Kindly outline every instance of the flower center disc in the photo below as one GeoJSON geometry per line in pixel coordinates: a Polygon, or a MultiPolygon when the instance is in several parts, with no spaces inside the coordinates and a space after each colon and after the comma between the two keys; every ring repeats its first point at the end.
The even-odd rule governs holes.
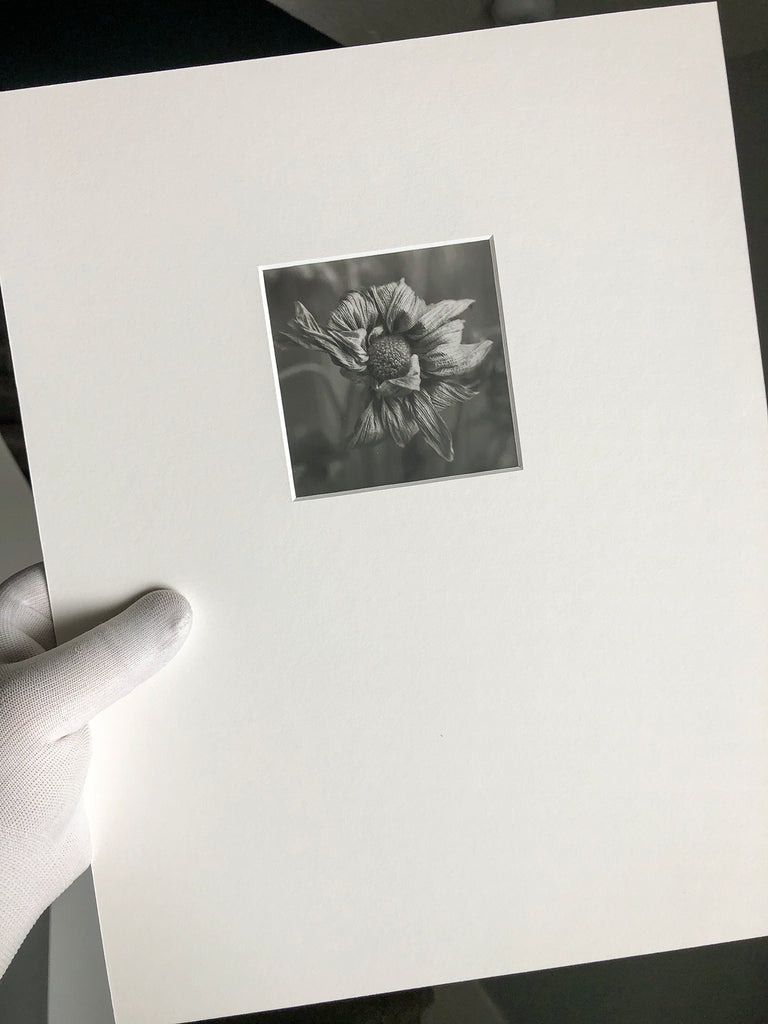
{"type": "Polygon", "coordinates": [[[397,378],[406,374],[409,368],[412,354],[409,344],[400,336],[388,336],[384,335],[371,339],[368,348],[368,372],[379,383],[389,379],[397,378]]]}

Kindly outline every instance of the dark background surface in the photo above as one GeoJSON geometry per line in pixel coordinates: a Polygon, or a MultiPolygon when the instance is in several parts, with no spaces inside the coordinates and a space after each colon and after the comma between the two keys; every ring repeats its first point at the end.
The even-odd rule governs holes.
{"type": "MultiPolygon", "coordinates": [[[[122,0],[52,4],[0,1],[0,89],[8,89],[327,48],[337,44],[260,0],[122,0]]],[[[489,980],[484,985],[508,1021],[523,1024],[768,1024],[768,939],[748,941],[489,980]]],[[[762,49],[730,58],[727,63],[757,309],[765,367],[768,319],[768,53],[762,49]]],[[[34,931],[0,985],[0,1024],[37,1024],[45,1019],[45,985],[46,919],[34,931]]],[[[308,1022],[409,1022],[418,1020],[418,1005],[423,999],[418,994],[230,1018],[264,1024],[304,1024],[308,1022]]],[[[22,466],[26,468],[22,431],[5,335],[0,332],[0,430],[22,466]]],[[[764,0],[752,0],[754,11],[768,10],[764,0]]],[[[642,6],[659,6],[651,0],[642,6]]]]}

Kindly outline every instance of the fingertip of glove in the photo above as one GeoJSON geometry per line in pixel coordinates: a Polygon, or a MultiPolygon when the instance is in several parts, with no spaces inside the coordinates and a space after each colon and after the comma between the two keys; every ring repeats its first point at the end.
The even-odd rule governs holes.
{"type": "Polygon", "coordinates": [[[143,596],[134,607],[139,608],[143,614],[149,616],[159,629],[162,646],[170,656],[180,648],[186,639],[192,627],[193,613],[191,606],[183,595],[173,589],[157,589],[143,596]]]}

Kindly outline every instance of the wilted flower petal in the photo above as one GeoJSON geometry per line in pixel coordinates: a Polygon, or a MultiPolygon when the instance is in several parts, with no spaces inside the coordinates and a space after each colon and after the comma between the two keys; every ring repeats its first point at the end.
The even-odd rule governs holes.
{"type": "Polygon", "coordinates": [[[288,322],[283,333],[293,341],[305,348],[325,352],[337,365],[350,369],[363,369],[367,361],[367,354],[364,348],[366,329],[348,330],[331,329],[323,331],[313,316],[299,301],[295,303],[295,317],[288,322]]]}
{"type": "Polygon", "coordinates": [[[447,408],[455,404],[466,402],[478,394],[477,390],[459,382],[437,381],[426,388],[427,392],[435,409],[439,410],[447,408]]]}
{"type": "Polygon", "coordinates": [[[339,365],[354,369],[364,369],[367,362],[367,355],[365,347],[366,333],[364,327],[351,331],[343,331],[336,329],[326,329],[325,334],[330,343],[338,347],[339,353],[336,360],[339,365]]]}
{"type": "Polygon", "coordinates": [[[427,394],[423,391],[415,392],[408,401],[419,429],[428,445],[442,458],[446,461],[452,461],[454,456],[451,433],[442,418],[436,410],[427,394]]]}
{"type": "Polygon", "coordinates": [[[414,340],[423,337],[449,321],[457,317],[474,303],[474,299],[462,299],[460,300],[444,300],[432,305],[428,306],[409,332],[414,340]]]}
{"type": "Polygon", "coordinates": [[[373,401],[363,411],[357,424],[350,443],[353,446],[372,444],[382,441],[385,435],[384,428],[373,401]]]}
{"type": "Polygon", "coordinates": [[[328,327],[332,329],[355,330],[362,328],[368,331],[376,324],[378,317],[378,311],[376,305],[366,294],[356,291],[351,291],[342,299],[330,314],[328,320],[328,327]]]}
{"type": "Polygon", "coordinates": [[[378,393],[383,396],[395,397],[404,395],[419,389],[421,382],[420,366],[418,356],[414,354],[411,358],[410,366],[407,374],[400,377],[386,380],[378,386],[378,393]]]}
{"type": "Polygon", "coordinates": [[[426,309],[426,305],[422,299],[418,297],[402,278],[397,285],[391,297],[385,316],[386,329],[391,333],[405,333],[415,324],[426,309]]]}
{"type": "Polygon", "coordinates": [[[381,401],[380,411],[381,419],[384,426],[398,446],[403,447],[411,440],[418,430],[418,425],[413,416],[408,414],[408,409],[404,402],[396,399],[391,402],[385,399],[381,401]]]}
{"type": "Polygon", "coordinates": [[[391,282],[386,284],[377,286],[371,286],[367,291],[366,295],[375,305],[377,309],[381,326],[385,329],[386,321],[386,316],[393,297],[398,286],[398,282],[391,282]]]}
{"type": "Polygon", "coordinates": [[[461,343],[464,325],[464,321],[460,319],[453,319],[439,326],[429,333],[411,342],[415,351],[420,354],[426,353],[442,345],[457,345],[461,343]]]}
{"type": "Polygon", "coordinates": [[[290,336],[294,333],[299,333],[306,339],[322,334],[321,328],[313,316],[302,303],[297,301],[294,306],[294,318],[288,322],[286,329],[283,333],[290,336]]]}
{"type": "Polygon", "coordinates": [[[422,355],[420,360],[424,373],[434,377],[443,378],[460,376],[476,368],[486,356],[493,344],[492,340],[485,340],[474,344],[442,345],[422,355]]]}

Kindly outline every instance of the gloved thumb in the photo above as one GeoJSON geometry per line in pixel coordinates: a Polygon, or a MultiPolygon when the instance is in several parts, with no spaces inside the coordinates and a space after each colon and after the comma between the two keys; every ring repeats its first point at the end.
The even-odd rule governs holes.
{"type": "Polygon", "coordinates": [[[116,616],[60,646],[4,667],[7,683],[13,693],[12,704],[25,709],[27,717],[30,706],[35,708],[34,725],[43,731],[43,739],[49,742],[78,731],[99,713],[127,694],[169,662],[183,644],[191,628],[192,610],[185,598],[174,590],[162,589],[146,594],[116,616]]]}

